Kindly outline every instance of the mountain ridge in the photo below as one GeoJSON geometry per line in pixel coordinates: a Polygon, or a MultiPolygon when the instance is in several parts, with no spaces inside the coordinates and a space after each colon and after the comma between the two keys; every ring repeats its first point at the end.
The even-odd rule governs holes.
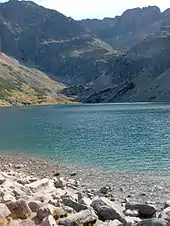
{"type": "Polygon", "coordinates": [[[169,59],[170,47],[170,8],[163,12],[156,6],[126,10],[121,16],[113,18],[106,18],[103,20],[88,20],[76,21],[54,10],[47,9],[32,2],[28,1],[19,1],[15,0],[0,4],[0,34],[2,51],[8,55],[15,58],[27,66],[38,69],[46,73],[50,78],[66,85],[61,91],[62,94],[81,102],[108,102],[141,101],[155,101],[160,100],[165,101],[170,100],[169,94],[163,95],[169,92],[167,88],[164,90],[165,81],[167,84],[170,65],[169,59]]]}

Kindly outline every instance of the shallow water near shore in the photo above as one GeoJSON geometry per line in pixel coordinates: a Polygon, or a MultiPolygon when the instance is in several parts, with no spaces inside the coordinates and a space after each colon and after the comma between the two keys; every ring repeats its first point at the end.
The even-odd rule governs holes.
{"type": "Polygon", "coordinates": [[[61,105],[37,107],[21,108],[0,109],[0,153],[21,153],[40,157],[44,159],[50,159],[59,162],[73,164],[80,166],[93,166],[110,172],[121,171],[142,172],[146,171],[157,172],[170,172],[170,104],[152,103],[135,103],[131,104],[107,104],[85,105],[61,105]]]}

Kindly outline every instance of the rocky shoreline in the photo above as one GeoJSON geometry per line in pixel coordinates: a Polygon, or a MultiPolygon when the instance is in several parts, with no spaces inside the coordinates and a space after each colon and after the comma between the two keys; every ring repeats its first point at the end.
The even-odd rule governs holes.
{"type": "Polygon", "coordinates": [[[40,160],[23,156],[2,156],[0,158],[0,225],[31,225],[51,226],[60,225],[68,226],[75,225],[103,225],[116,226],[120,225],[129,226],[133,225],[142,226],[148,225],[163,226],[170,225],[170,193],[170,178],[168,174],[148,174],[144,173],[136,174],[128,173],[106,174],[91,168],[91,169],[71,167],[56,164],[49,162],[44,162],[40,160]]]}

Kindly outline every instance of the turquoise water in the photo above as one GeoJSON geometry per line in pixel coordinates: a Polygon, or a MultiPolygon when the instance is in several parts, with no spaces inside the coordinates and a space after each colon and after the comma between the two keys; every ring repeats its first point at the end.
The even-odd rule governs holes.
{"type": "Polygon", "coordinates": [[[170,171],[170,104],[137,104],[122,104],[88,105],[59,105],[47,107],[23,108],[0,109],[0,151],[3,152],[25,153],[29,155],[36,155],[44,159],[49,158],[58,162],[82,165],[87,166],[94,166],[111,171],[170,171]]]}

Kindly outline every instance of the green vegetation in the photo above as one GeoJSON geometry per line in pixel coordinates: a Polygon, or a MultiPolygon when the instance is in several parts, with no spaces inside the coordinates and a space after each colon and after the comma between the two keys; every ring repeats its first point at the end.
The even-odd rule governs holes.
{"type": "Polygon", "coordinates": [[[23,105],[53,103],[68,103],[72,101],[67,97],[59,93],[65,86],[52,80],[47,76],[41,72],[24,66],[18,63],[13,59],[9,58],[4,53],[0,58],[0,105],[23,105]]]}

